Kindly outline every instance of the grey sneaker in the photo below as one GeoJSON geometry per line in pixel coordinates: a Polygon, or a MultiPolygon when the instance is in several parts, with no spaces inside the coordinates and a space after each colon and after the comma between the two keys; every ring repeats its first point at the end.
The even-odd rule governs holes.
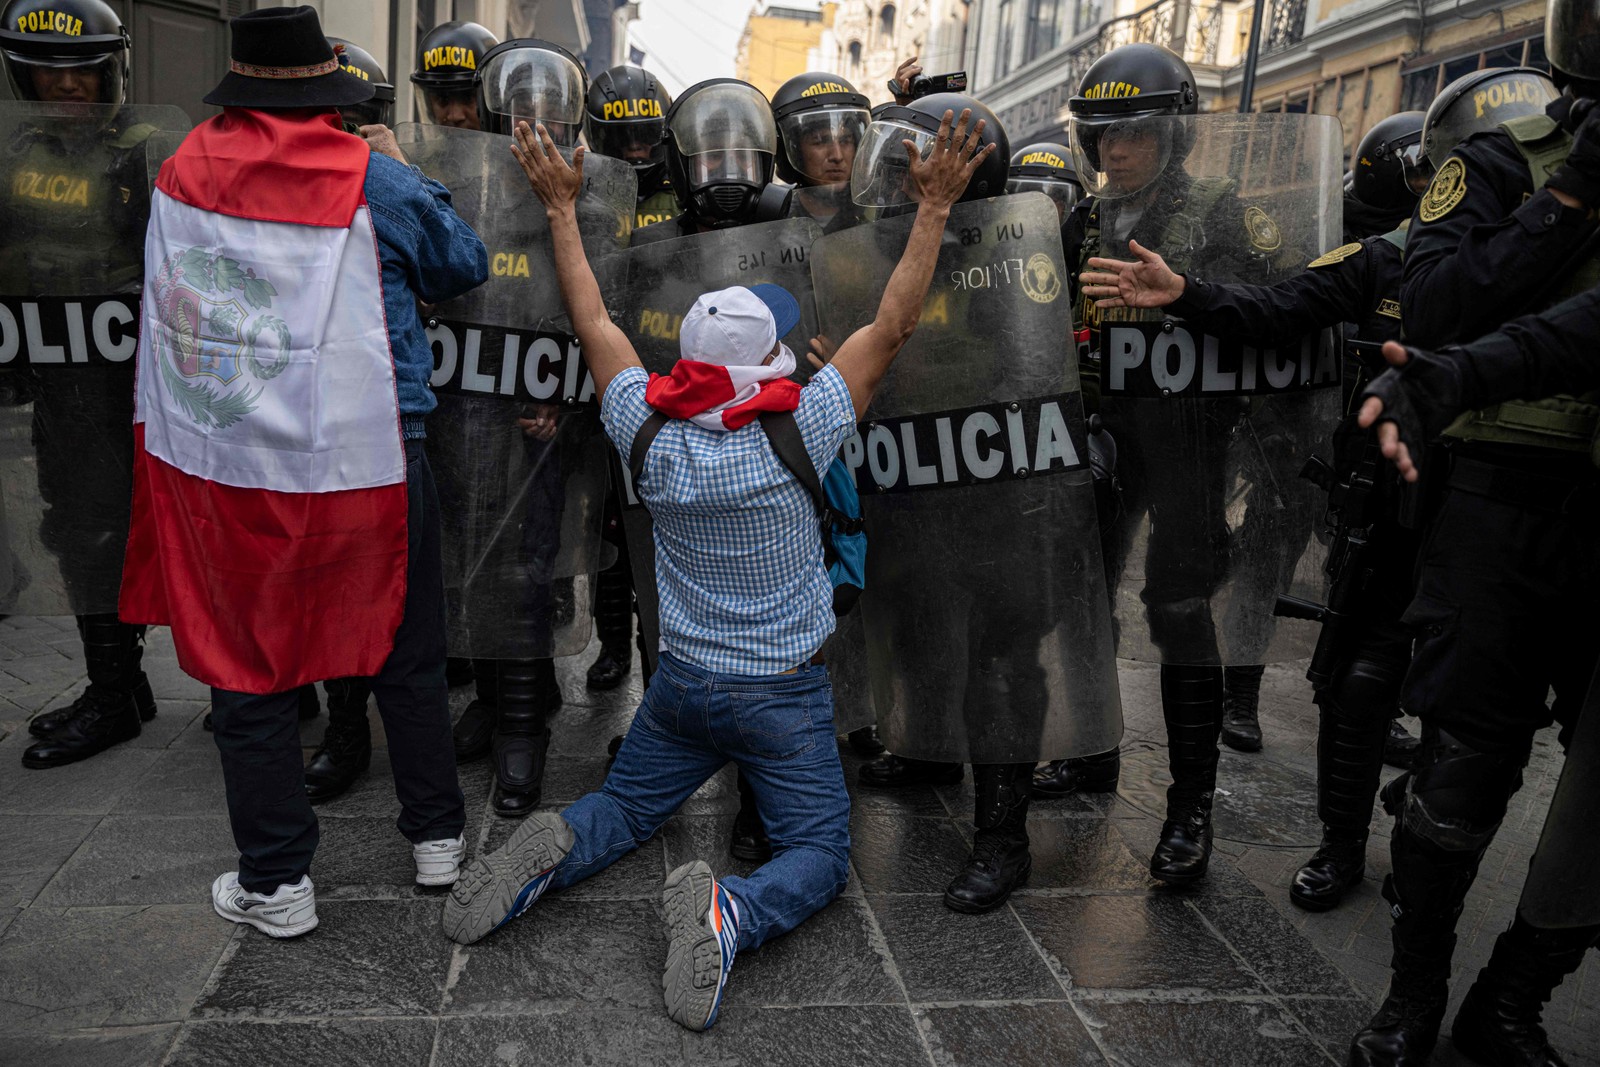
{"type": "Polygon", "coordinates": [[[291,938],[310,932],[319,924],[315,909],[314,889],[309,876],[303,876],[296,884],[279,886],[273,894],[269,895],[244,890],[239,882],[237,872],[228,872],[215,879],[212,888],[213,907],[218,915],[232,922],[248,925],[273,938],[291,938]]]}
{"type": "Polygon", "coordinates": [[[695,861],[675,869],[666,880],[663,897],[669,943],[667,963],[663,979],[664,1000],[670,1018],[692,1031],[703,1031],[713,1026],[738,944],[738,916],[732,900],[725,892],[704,861],[695,861]]]}
{"type": "Polygon", "coordinates": [[[442,886],[454,884],[458,880],[460,866],[465,849],[463,836],[450,839],[441,839],[413,845],[412,849],[416,870],[416,883],[423,886],[442,886]]]}
{"type": "Polygon", "coordinates": [[[463,944],[472,944],[524,912],[535,903],[548,886],[554,869],[568,854],[576,841],[571,828],[556,812],[532,812],[500,849],[472,861],[456,882],[443,911],[443,930],[451,939],[463,944]]]}

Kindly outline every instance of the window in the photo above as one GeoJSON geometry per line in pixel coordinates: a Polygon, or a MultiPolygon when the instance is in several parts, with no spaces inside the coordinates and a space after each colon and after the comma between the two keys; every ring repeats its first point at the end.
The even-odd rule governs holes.
{"type": "Polygon", "coordinates": [[[1060,42],[1060,11],[1062,0],[1028,0],[1028,10],[1023,63],[1030,62],[1054,49],[1060,42]]]}
{"type": "Polygon", "coordinates": [[[850,42],[848,46],[848,52],[852,73],[859,73],[862,60],[862,45],[860,40],[850,42]]]}
{"type": "Polygon", "coordinates": [[[1000,0],[998,15],[998,30],[996,43],[995,66],[998,77],[1005,77],[1012,70],[1013,44],[1016,26],[1016,0],[1000,0]]]}
{"type": "Polygon", "coordinates": [[[1543,70],[1548,69],[1543,36],[1512,41],[1481,52],[1475,52],[1452,58],[1442,63],[1432,63],[1404,71],[1402,78],[1401,109],[1406,110],[1426,110],[1438,92],[1459,77],[1484,68],[1528,66],[1543,70]]]}
{"type": "Polygon", "coordinates": [[[896,9],[892,4],[887,4],[882,7],[879,17],[879,28],[878,28],[880,43],[892,45],[895,28],[896,9]]]}

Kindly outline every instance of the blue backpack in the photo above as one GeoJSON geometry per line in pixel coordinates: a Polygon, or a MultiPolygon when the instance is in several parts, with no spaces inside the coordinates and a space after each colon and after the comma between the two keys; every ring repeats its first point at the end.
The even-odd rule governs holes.
{"type": "MultiPolygon", "coordinates": [[[[818,512],[825,563],[834,592],[833,607],[836,617],[850,613],[864,589],[867,539],[855,480],[847,464],[837,457],[821,481],[805,447],[802,435],[791,412],[766,412],[760,415],[760,423],[776,456],[810,494],[818,512]]],[[[651,443],[669,416],[653,411],[637,433],[629,453],[629,467],[635,486],[641,478],[645,458],[651,443]]]]}

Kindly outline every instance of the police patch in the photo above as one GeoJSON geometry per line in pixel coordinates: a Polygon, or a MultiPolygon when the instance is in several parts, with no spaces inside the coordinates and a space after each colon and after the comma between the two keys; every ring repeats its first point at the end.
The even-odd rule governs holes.
{"type": "Polygon", "coordinates": [[[1312,268],[1331,265],[1339,263],[1361,250],[1363,246],[1359,243],[1350,243],[1341,246],[1319,257],[1307,265],[1312,268]]]}
{"type": "Polygon", "coordinates": [[[1049,256],[1044,253],[1036,253],[1028,261],[1022,276],[1022,286],[1025,294],[1036,303],[1049,303],[1054,301],[1061,291],[1061,280],[1049,256]]]}
{"type": "Polygon", "coordinates": [[[1379,315],[1398,319],[1402,318],[1401,306],[1398,301],[1390,298],[1386,298],[1381,301],[1377,311],[1379,315]]]}
{"type": "Polygon", "coordinates": [[[1268,253],[1277,251],[1282,245],[1281,231],[1275,221],[1261,207],[1251,206],[1245,210],[1244,221],[1252,247],[1261,252],[1268,253]]]}
{"type": "Polygon", "coordinates": [[[1439,170],[1422,199],[1419,208],[1419,217],[1424,222],[1432,222],[1444,217],[1460,203],[1466,192],[1465,166],[1459,158],[1451,157],[1439,170]]]}

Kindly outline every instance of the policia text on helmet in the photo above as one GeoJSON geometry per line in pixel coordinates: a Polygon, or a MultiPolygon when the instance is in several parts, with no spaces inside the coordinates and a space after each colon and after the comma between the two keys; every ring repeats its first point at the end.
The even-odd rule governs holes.
{"type": "Polygon", "coordinates": [[[570,149],[577,146],[584,124],[588,79],[580,61],[572,53],[553,43],[536,39],[512,39],[497,45],[484,56],[475,81],[477,111],[482,131],[510,135],[518,122],[543,123],[556,144],[570,149]]]}
{"type": "Polygon", "coordinates": [[[664,135],[668,176],[679,203],[700,227],[719,228],[783,216],[789,190],[771,185],[777,149],[777,135],[771,107],[756,87],[736,79],[720,78],[699,82],[677,98],[668,110],[664,135]]]}
{"type": "Polygon", "coordinates": [[[641,197],[656,190],[665,179],[665,147],[663,141],[666,115],[672,104],[672,98],[653,74],[637,66],[619,64],[593,77],[587,92],[585,127],[588,146],[593,151],[625,161],[634,169],[641,197]]]}
{"type": "Polygon", "coordinates": [[[102,0],[16,0],[5,7],[0,19],[0,44],[11,89],[19,99],[49,103],[124,104],[127,99],[130,36],[114,10],[102,0]]]}
{"type": "Polygon", "coordinates": [[[1138,43],[1123,46],[1097,60],[1084,75],[1080,93],[1069,100],[1072,149],[1077,176],[1085,191],[1101,199],[1130,198],[1147,192],[1171,166],[1182,164],[1192,141],[1192,132],[1181,117],[1198,113],[1198,97],[1191,69],[1179,56],[1159,45],[1138,43]]]}
{"type": "Polygon", "coordinates": [[[1038,142],[1023,147],[1012,156],[1008,172],[1007,193],[1042,192],[1054,202],[1060,217],[1083,197],[1083,190],[1077,179],[1071,160],[1071,148],[1055,142],[1038,142]]]}
{"type": "Polygon", "coordinates": [[[429,31],[420,41],[414,71],[411,76],[419,115],[424,122],[472,130],[481,129],[475,85],[475,78],[488,52],[498,44],[498,38],[484,26],[472,22],[453,21],[442,24],[429,31]]]}

